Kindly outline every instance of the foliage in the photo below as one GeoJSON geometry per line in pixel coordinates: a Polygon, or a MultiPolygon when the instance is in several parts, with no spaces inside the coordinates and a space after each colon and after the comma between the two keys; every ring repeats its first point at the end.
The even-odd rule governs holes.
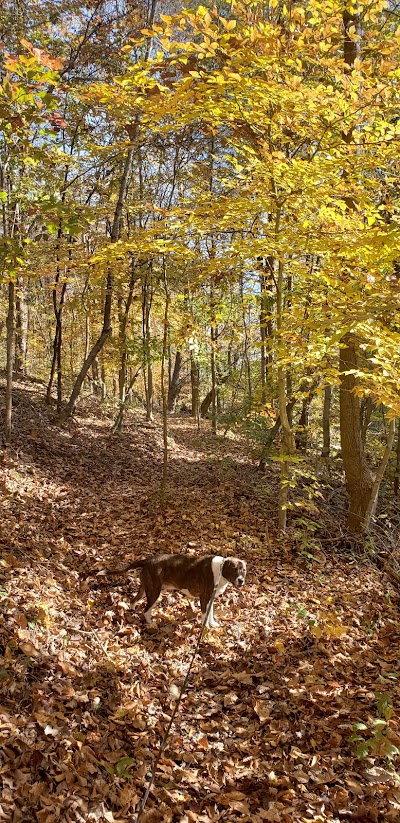
{"type": "Polygon", "coordinates": [[[385,693],[377,693],[375,694],[376,700],[376,717],[370,718],[367,723],[361,722],[355,723],[353,727],[356,732],[351,738],[351,742],[357,742],[356,753],[357,757],[364,758],[371,754],[384,757],[391,761],[399,754],[399,749],[393,742],[391,735],[391,728],[389,724],[393,713],[393,702],[391,696],[385,693]],[[364,731],[364,735],[358,733],[364,731]]]}

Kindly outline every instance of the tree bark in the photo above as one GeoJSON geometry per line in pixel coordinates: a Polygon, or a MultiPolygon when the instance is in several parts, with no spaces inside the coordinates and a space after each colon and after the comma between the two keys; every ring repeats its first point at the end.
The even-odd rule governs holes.
{"type": "Polygon", "coordinates": [[[358,361],[358,340],[355,334],[349,333],[344,336],[341,344],[339,362],[339,368],[341,377],[340,392],[340,424],[342,456],[346,480],[346,486],[350,501],[347,525],[350,531],[356,533],[362,530],[373,487],[373,478],[366,459],[361,432],[360,399],[355,392],[357,384],[355,374],[348,371],[357,369],[358,361]]]}
{"type": "Polygon", "coordinates": [[[193,352],[191,352],[191,416],[197,420],[199,420],[200,412],[200,372],[198,363],[196,358],[193,352]]]}
{"type": "MultiPolygon", "coordinates": [[[[346,486],[350,501],[347,524],[349,531],[357,533],[362,530],[373,488],[373,478],[367,462],[362,437],[360,399],[356,394],[356,378],[354,373],[350,374],[349,370],[357,371],[359,343],[357,336],[352,333],[346,333],[340,342],[339,367],[341,376],[340,393],[340,418],[341,448],[346,481],[346,486]]],[[[360,34],[360,19],[355,10],[345,10],[343,14],[344,36],[344,60],[347,72],[351,72],[355,59],[360,55],[360,39],[353,39],[350,31],[352,27],[360,34]]],[[[353,210],[356,204],[350,192],[344,199],[349,210],[353,210]]],[[[352,133],[342,135],[346,144],[352,141],[352,133]]]]}
{"type": "Polygon", "coordinates": [[[8,288],[8,311],[6,323],[7,333],[7,348],[6,371],[5,419],[4,426],[4,441],[7,446],[11,441],[12,419],[12,402],[13,380],[14,355],[15,351],[15,285],[13,281],[9,281],[8,288]]]}
{"type": "Polygon", "coordinates": [[[374,405],[373,401],[371,397],[367,397],[362,399],[360,405],[361,427],[361,435],[363,444],[365,447],[368,428],[371,418],[374,405]]]}
{"type": "Polygon", "coordinates": [[[180,375],[182,364],[182,355],[180,351],[177,351],[175,357],[174,365],[169,385],[168,394],[168,411],[171,412],[175,411],[176,404],[182,385],[180,379],[180,375]]]}
{"type": "Polygon", "coordinates": [[[136,371],[131,378],[125,394],[124,400],[119,409],[118,413],[111,430],[111,433],[114,434],[122,430],[122,425],[126,408],[130,400],[130,393],[138,376],[140,373],[142,367],[140,366],[136,371]]]}
{"type": "Polygon", "coordinates": [[[261,339],[260,356],[261,382],[261,399],[264,404],[266,401],[266,388],[268,373],[268,368],[269,360],[266,343],[272,334],[272,323],[270,318],[271,304],[270,288],[273,280],[274,259],[269,255],[263,263],[261,258],[262,269],[260,276],[260,335],[261,339]]]}
{"type": "Polygon", "coordinates": [[[128,362],[127,341],[126,331],[130,309],[132,304],[135,285],[136,282],[134,261],[132,261],[131,268],[131,274],[128,289],[128,293],[125,303],[120,293],[118,300],[118,310],[119,332],[118,340],[119,344],[120,363],[118,375],[118,390],[121,415],[118,415],[119,423],[120,427],[122,427],[125,404],[126,386],[127,366],[128,362]]]}
{"type": "Polygon", "coordinates": [[[165,294],[165,304],[163,330],[163,344],[162,351],[161,374],[162,413],[163,417],[163,463],[161,483],[161,499],[162,505],[164,505],[166,496],[168,477],[168,393],[166,377],[166,364],[168,352],[169,311],[170,296],[168,286],[164,261],[164,269],[163,274],[165,294]]]}
{"type": "Polygon", "coordinates": [[[17,375],[26,375],[27,344],[28,322],[28,317],[26,301],[25,287],[22,278],[18,278],[15,299],[16,326],[15,341],[15,371],[17,375]]]}
{"type": "Polygon", "coordinates": [[[57,286],[59,282],[60,274],[59,269],[57,272],[55,284],[53,291],[53,308],[56,321],[56,325],[53,346],[53,355],[49,380],[46,393],[46,402],[50,404],[52,387],[55,373],[57,372],[57,411],[60,413],[62,401],[62,314],[67,284],[66,281],[62,284],[60,297],[57,305],[57,286]]]}
{"type": "Polygon", "coordinates": [[[368,529],[371,518],[375,513],[380,486],[384,475],[385,470],[389,460],[393,445],[395,433],[395,419],[393,418],[389,424],[389,428],[386,447],[379,467],[375,477],[370,496],[364,517],[363,528],[368,529]]]}
{"type": "MultiPolygon", "coordinates": [[[[246,371],[248,390],[248,401],[251,406],[253,392],[252,388],[251,369],[250,358],[249,360],[248,352],[250,344],[246,314],[246,309],[244,299],[244,289],[243,276],[240,281],[240,289],[242,308],[242,317],[244,337],[244,350],[243,355],[246,371]]],[[[231,355],[231,350],[229,347],[228,354],[229,352],[228,369],[232,370],[231,355]]],[[[264,348],[264,357],[265,355],[265,346],[264,348]]],[[[264,395],[265,393],[265,385],[264,387],[264,395]]]]}
{"type": "Polygon", "coordinates": [[[216,361],[216,347],[218,335],[216,324],[214,306],[213,292],[211,290],[210,298],[212,314],[211,323],[211,355],[210,359],[211,373],[211,381],[212,385],[211,392],[211,402],[212,414],[211,421],[213,434],[216,434],[217,430],[217,384],[216,361]]]}
{"type": "Polygon", "coordinates": [[[147,274],[143,282],[142,293],[142,322],[143,344],[143,373],[145,389],[146,403],[146,420],[149,422],[153,421],[153,378],[151,354],[151,331],[150,318],[153,295],[151,286],[148,282],[147,274]]]}
{"type": "Polygon", "coordinates": [[[323,437],[323,446],[321,456],[325,458],[329,457],[330,453],[330,416],[332,392],[332,387],[328,384],[324,390],[323,413],[322,421],[323,437]]]}

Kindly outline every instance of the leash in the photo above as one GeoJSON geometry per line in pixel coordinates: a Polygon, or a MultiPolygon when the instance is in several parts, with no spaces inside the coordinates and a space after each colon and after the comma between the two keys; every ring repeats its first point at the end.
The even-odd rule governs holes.
{"type": "Polygon", "coordinates": [[[146,805],[150,792],[155,780],[155,774],[162,756],[165,750],[167,741],[176,715],[182,699],[187,687],[191,670],[199,648],[205,629],[209,614],[212,608],[217,590],[222,574],[222,569],[223,563],[221,567],[203,620],[199,637],[194,650],[183,682],[177,699],[169,722],[163,738],[149,779],[147,785],[146,790],[133,823],[138,823],[146,805]]]}

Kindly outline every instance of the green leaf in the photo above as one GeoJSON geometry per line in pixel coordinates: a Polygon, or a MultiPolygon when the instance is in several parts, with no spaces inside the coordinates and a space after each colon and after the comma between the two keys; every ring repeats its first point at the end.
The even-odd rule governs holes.
{"type": "Polygon", "coordinates": [[[135,762],[134,758],[127,756],[118,761],[115,767],[115,771],[118,776],[131,777],[132,775],[126,771],[126,767],[131,765],[135,762]]]}

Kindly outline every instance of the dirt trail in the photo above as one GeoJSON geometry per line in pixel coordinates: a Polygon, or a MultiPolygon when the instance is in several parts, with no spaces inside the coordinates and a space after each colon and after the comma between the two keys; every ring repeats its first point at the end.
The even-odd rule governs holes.
{"type": "Polygon", "coordinates": [[[399,821],[400,788],[384,754],[399,743],[396,714],[381,729],[381,737],[367,758],[357,759],[351,738],[354,722],[363,721],[369,728],[358,731],[362,739],[371,738],[370,723],[386,712],[378,693],[389,695],[399,706],[399,653],[398,600],[387,581],[373,568],[350,556],[327,556],[314,548],[314,560],[305,559],[297,536],[279,539],[273,525],[278,475],[260,476],[243,442],[213,437],[206,423],[199,434],[189,419],[172,421],[170,436],[170,479],[166,509],[162,512],[158,495],[162,456],[161,429],[133,422],[120,437],[109,437],[109,421],[92,416],[80,417],[61,430],[55,427],[35,388],[19,387],[16,395],[14,448],[0,459],[0,500],[3,516],[0,524],[1,648],[0,764],[3,787],[0,799],[0,821],[112,821],[131,822],[199,632],[199,612],[193,615],[184,597],[165,595],[156,613],[157,631],[146,630],[140,610],[129,609],[134,577],[109,590],[93,585],[96,570],[159,550],[241,554],[250,564],[246,591],[230,592],[215,605],[222,627],[207,634],[150,798],[144,821],[285,821],[399,821]]]}

